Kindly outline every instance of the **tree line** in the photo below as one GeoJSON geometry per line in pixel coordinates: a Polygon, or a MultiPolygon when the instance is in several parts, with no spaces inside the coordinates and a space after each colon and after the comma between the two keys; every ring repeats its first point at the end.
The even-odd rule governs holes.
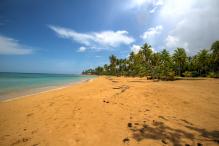
{"type": "Polygon", "coordinates": [[[89,69],[82,72],[82,74],[91,75],[103,75],[122,76],[143,77],[147,77],[151,79],[173,80],[175,76],[186,77],[207,77],[205,76],[212,77],[219,77],[219,41],[215,41],[211,46],[210,50],[204,49],[200,51],[194,56],[188,56],[184,48],[176,48],[173,54],[171,54],[165,49],[159,52],[153,52],[150,45],[146,43],[143,45],[138,53],[131,52],[128,58],[122,59],[117,58],[115,55],[111,55],[109,58],[110,63],[103,66],[100,66],[94,69],[89,69]]]}

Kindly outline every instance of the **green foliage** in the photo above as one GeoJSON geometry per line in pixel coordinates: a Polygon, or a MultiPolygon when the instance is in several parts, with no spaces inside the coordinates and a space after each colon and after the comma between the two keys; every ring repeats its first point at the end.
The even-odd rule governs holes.
{"type": "Polygon", "coordinates": [[[183,71],[185,70],[185,68],[187,61],[188,57],[187,57],[185,49],[181,48],[177,48],[174,52],[173,57],[173,59],[174,63],[173,61],[176,70],[178,71],[178,75],[181,76],[183,71]]]}
{"type": "Polygon", "coordinates": [[[109,64],[106,64],[102,67],[98,67],[94,69],[89,69],[82,72],[82,74],[105,75],[122,76],[143,77],[147,77],[148,79],[169,80],[175,80],[175,75],[179,76],[192,77],[204,76],[215,77],[219,77],[219,41],[212,43],[211,52],[205,49],[202,50],[193,56],[187,56],[186,52],[184,48],[177,48],[172,55],[165,49],[160,52],[153,52],[150,45],[146,43],[143,45],[138,53],[131,52],[127,59],[119,59],[114,55],[109,56],[109,64]]]}
{"type": "Polygon", "coordinates": [[[209,72],[207,77],[214,78],[219,78],[219,72],[209,72]]]}
{"type": "Polygon", "coordinates": [[[218,72],[219,70],[219,41],[216,41],[212,44],[211,48],[212,54],[211,58],[212,57],[213,66],[213,70],[218,72]]]}
{"type": "Polygon", "coordinates": [[[192,72],[188,71],[186,71],[182,74],[186,77],[192,77],[192,72]]]}
{"type": "Polygon", "coordinates": [[[208,77],[213,78],[217,77],[216,76],[216,73],[212,72],[209,72],[208,75],[208,77]]]}
{"type": "Polygon", "coordinates": [[[218,56],[219,54],[219,41],[216,41],[212,44],[211,49],[212,50],[214,55],[218,56]]]}
{"type": "Polygon", "coordinates": [[[192,72],[192,77],[198,77],[200,74],[199,75],[198,71],[192,71],[191,74],[192,72]]]}
{"type": "Polygon", "coordinates": [[[167,80],[174,80],[175,78],[175,72],[173,71],[169,71],[167,75],[166,81],[167,80]]]}

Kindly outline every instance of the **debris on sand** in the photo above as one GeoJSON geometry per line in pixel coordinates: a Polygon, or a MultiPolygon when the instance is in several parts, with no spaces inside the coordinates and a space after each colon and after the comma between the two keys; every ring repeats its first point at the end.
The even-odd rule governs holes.
{"type": "Polygon", "coordinates": [[[132,123],[128,123],[128,127],[132,127],[132,123]]]}
{"type": "Polygon", "coordinates": [[[123,143],[129,143],[130,139],[127,137],[123,139],[123,143]]]}
{"type": "Polygon", "coordinates": [[[168,144],[168,142],[164,139],[160,140],[163,142],[161,143],[168,144]]]}

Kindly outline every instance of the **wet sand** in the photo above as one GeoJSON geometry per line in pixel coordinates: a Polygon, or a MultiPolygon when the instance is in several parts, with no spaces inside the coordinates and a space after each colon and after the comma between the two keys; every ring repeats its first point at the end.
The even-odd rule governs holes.
{"type": "Polygon", "coordinates": [[[164,82],[155,82],[147,80],[143,78],[105,77],[99,77],[91,81],[70,86],[59,90],[55,90],[34,95],[6,102],[0,102],[0,145],[5,146],[9,145],[16,146],[69,146],[121,146],[128,145],[132,146],[181,145],[219,145],[219,80],[213,79],[187,80],[183,80],[164,82]]]}

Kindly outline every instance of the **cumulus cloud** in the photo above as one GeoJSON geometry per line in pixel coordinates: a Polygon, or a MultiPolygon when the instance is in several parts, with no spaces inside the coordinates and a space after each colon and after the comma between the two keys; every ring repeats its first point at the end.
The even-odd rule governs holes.
{"type": "Polygon", "coordinates": [[[153,13],[156,12],[157,9],[161,6],[162,6],[164,2],[162,1],[164,0],[129,0],[129,1],[126,6],[126,9],[136,9],[147,8],[145,9],[149,11],[149,13],[153,13]]]}
{"type": "Polygon", "coordinates": [[[170,35],[168,35],[166,39],[166,46],[170,48],[182,47],[187,48],[188,47],[188,43],[187,42],[183,42],[178,38],[174,36],[170,35]]]}
{"type": "Polygon", "coordinates": [[[145,31],[141,37],[142,39],[146,41],[147,40],[159,34],[160,34],[163,29],[164,28],[160,25],[157,25],[159,26],[149,28],[146,32],[145,31]]]}
{"type": "MultiPolygon", "coordinates": [[[[136,54],[141,50],[141,46],[139,45],[133,44],[131,48],[131,52],[135,52],[133,53],[136,54]]],[[[158,52],[153,48],[152,47],[150,48],[154,53],[158,52]]]]}
{"type": "Polygon", "coordinates": [[[166,46],[169,47],[176,47],[176,46],[179,41],[179,39],[173,36],[169,35],[168,35],[166,39],[166,46]]]}
{"type": "Polygon", "coordinates": [[[187,49],[188,47],[188,43],[186,42],[181,41],[178,37],[170,35],[168,35],[165,41],[166,43],[166,47],[170,49],[173,49],[181,47],[186,49],[186,50],[189,54],[189,50],[187,49]]]}
{"type": "Polygon", "coordinates": [[[83,46],[79,48],[78,51],[79,52],[85,52],[87,48],[83,46]]]}
{"type": "Polygon", "coordinates": [[[165,20],[165,19],[172,20],[169,24],[171,28],[168,33],[168,35],[173,36],[179,40],[175,41],[175,46],[187,47],[186,48],[191,53],[189,54],[193,54],[199,51],[200,49],[209,48],[210,46],[214,41],[219,39],[219,31],[218,27],[219,23],[219,8],[218,10],[219,1],[217,0],[201,0],[203,1],[193,0],[173,1],[167,0],[164,4],[160,11],[159,18],[165,20]]]}
{"type": "Polygon", "coordinates": [[[67,28],[55,26],[49,25],[49,28],[53,30],[55,32],[56,32],[59,37],[64,38],[71,39],[82,44],[89,45],[90,45],[90,41],[94,38],[90,35],[76,32],[73,30],[67,28]]]}
{"type": "MultiPolygon", "coordinates": [[[[147,40],[147,42],[157,47],[161,46],[166,47],[170,46],[187,47],[187,48],[191,55],[195,54],[201,49],[205,48],[209,48],[214,41],[219,40],[219,31],[218,27],[219,23],[219,11],[218,7],[219,5],[219,1],[217,0],[172,0],[130,0],[128,4],[130,8],[134,8],[138,10],[138,12],[145,12],[145,16],[149,21],[144,20],[145,25],[147,26],[152,24],[156,26],[158,24],[163,26],[162,35],[158,37],[160,38],[155,40],[151,39],[147,40]],[[170,42],[174,39],[170,37],[174,37],[176,39],[175,42],[170,42]],[[148,11],[150,14],[149,16],[148,11]]],[[[151,33],[145,32],[142,38],[148,38],[152,35],[157,33],[151,33]]],[[[137,19],[139,13],[135,14],[137,19]]],[[[150,32],[156,32],[155,30],[150,32]]],[[[125,10],[130,10],[129,8],[125,10]]]]}
{"type": "Polygon", "coordinates": [[[34,51],[26,46],[22,45],[16,40],[15,39],[3,36],[0,35],[0,54],[3,55],[23,55],[32,54],[33,52],[34,51]]]}
{"type": "Polygon", "coordinates": [[[117,47],[121,45],[127,45],[131,44],[135,41],[132,37],[128,35],[128,32],[123,30],[115,31],[106,31],[98,32],[84,33],[80,33],[75,31],[71,29],[66,28],[57,26],[49,25],[49,28],[56,32],[59,37],[63,38],[70,39],[73,41],[77,42],[86,46],[89,48],[93,49],[97,49],[97,50],[101,49],[112,48],[117,47]]]}
{"type": "Polygon", "coordinates": [[[157,53],[156,49],[152,47],[150,49],[155,53],[157,53]]]}
{"type": "Polygon", "coordinates": [[[153,13],[157,10],[157,7],[155,7],[148,12],[153,13]]]}
{"type": "Polygon", "coordinates": [[[133,52],[136,54],[141,50],[141,46],[137,45],[133,44],[135,45],[132,45],[131,50],[133,52]]]}
{"type": "Polygon", "coordinates": [[[119,46],[123,44],[126,45],[128,45],[134,42],[134,39],[132,37],[128,36],[128,32],[126,31],[115,31],[117,32],[111,31],[103,31],[105,32],[95,33],[93,34],[94,38],[93,40],[99,44],[103,45],[104,46],[115,47],[119,46]]]}

